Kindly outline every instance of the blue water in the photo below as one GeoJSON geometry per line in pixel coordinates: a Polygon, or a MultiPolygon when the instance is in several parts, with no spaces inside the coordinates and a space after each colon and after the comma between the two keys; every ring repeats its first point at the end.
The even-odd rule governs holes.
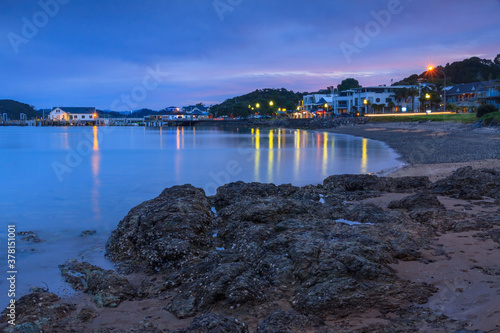
{"type": "MultiPolygon", "coordinates": [[[[7,225],[15,225],[17,231],[34,230],[45,242],[38,244],[28,243],[17,238],[16,266],[17,270],[17,296],[27,293],[30,287],[48,284],[51,291],[64,295],[72,291],[63,283],[57,266],[70,258],[86,260],[106,268],[113,266],[104,259],[104,245],[110,233],[132,207],[159,194],[164,188],[179,184],[189,183],[202,188],[209,194],[214,194],[217,187],[225,183],[241,180],[301,185],[321,183],[323,179],[332,174],[355,173],[372,173],[400,166],[397,155],[382,142],[349,136],[312,131],[296,130],[191,128],[95,127],[74,127],[68,128],[46,127],[2,127],[0,133],[0,269],[7,276],[7,225]],[[81,231],[86,229],[96,230],[97,234],[90,237],[79,237],[81,231]]],[[[6,304],[8,285],[3,277],[0,281],[0,304],[6,304]]]]}

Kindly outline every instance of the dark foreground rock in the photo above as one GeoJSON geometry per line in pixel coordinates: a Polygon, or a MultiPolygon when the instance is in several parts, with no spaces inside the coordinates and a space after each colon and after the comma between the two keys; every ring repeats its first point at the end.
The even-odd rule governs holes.
{"type": "Polygon", "coordinates": [[[485,169],[475,170],[470,167],[465,167],[457,170],[451,176],[437,182],[432,187],[432,191],[437,194],[451,196],[462,199],[480,200],[485,196],[486,196],[500,200],[500,170],[485,169]]]}
{"type": "MultiPolygon", "coordinates": [[[[432,285],[407,281],[398,277],[390,265],[402,260],[427,260],[427,253],[438,250],[432,240],[441,232],[452,230],[482,230],[483,237],[494,239],[500,220],[494,211],[468,216],[463,212],[447,209],[439,200],[439,195],[464,196],[460,189],[465,187],[477,192],[474,197],[494,197],[498,192],[497,173],[493,170],[461,169],[445,180],[433,184],[425,177],[392,178],[346,175],[329,177],[320,185],[300,187],[281,185],[236,182],[220,187],[214,196],[206,197],[204,191],[189,185],[177,186],[164,190],[160,196],[133,208],[119,224],[106,245],[108,257],[115,262],[122,273],[138,272],[141,280],[134,289],[123,276],[113,271],[105,271],[88,263],[68,262],[61,267],[64,277],[74,288],[92,294],[97,306],[117,306],[125,299],[158,299],[162,308],[181,318],[194,318],[190,327],[176,332],[247,332],[250,321],[257,332],[345,332],[343,318],[372,311],[380,313],[377,323],[367,324],[358,332],[406,332],[420,329],[452,331],[462,329],[465,325],[417,305],[426,303],[437,289],[432,285]],[[383,207],[365,199],[398,192],[398,199],[383,207]]],[[[157,332],[162,330],[145,325],[139,331],[157,332]]],[[[91,320],[94,314],[89,310],[80,316],[85,320],[91,320]]]]}
{"type": "Polygon", "coordinates": [[[439,229],[439,224],[422,223],[423,219],[416,215],[412,217],[412,209],[431,209],[446,210],[429,190],[432,185],[426,177],[387,178],[359,175],[327,177],[323,185],[300,187],[281,185],[236,182],[220,187],[214,196],[206,198],[202,190],[187,185],[166,189],[160,196],[133,209],[120,223],[107,244],[108,254],[124,272],[141,268],[148,273],[156,271],[159,278],[147,278],[143,280],[141,292],[152,297],[169,295],[164,308],[182,319],[211,311],[222,311],[236,316],[244,312],[257,318],[264,315],[254,308],[284,300],[293,310],[265,314],[260,325],[260,331],[299,331],[308,327],[320,327],[328,316],[341,317],[375,308],[385,313],[416,304],[423,304],[436,289],[430,285],[413,283],[399,279],[389,265],[400,260],[417,260],[423,257],[420,249],[429,245],[429,241],[439,229]],[[348,205],[345,200],[359,200],[389,192],[408,193],[408,197],[391,204],[391,211],[374,204],[361,203],[348,205]]]}
{"type": "MultiPolygon", "coordinates": [[[[75,310],[75,306],[71,304],[59,303],[60,298],[55,294],[47,292],[36,292],[24,296],[17,300],[14,313],[14,319],[15,325],[7,324],[4,328],[3,332],[21,332],[25,333],[38,332],[54,332],[58,331],[59,321],[67,317],[75,310]]],[[[9,316],[11,312],[9,308],[2,311],[0,323],[4,323],[13,318],[9,316]]]]}
{"type": "Polygon", "coordinates": [[[132,209],[112,234],[106,246],[107,254],[110,259],[118,263],[123,271],[129,272],[146,270],[150,272],[179,267],[184,263],[192,261],[198,256],[203,255],[206,248],[211,246],[211,237],[207,234],[208,228],[212,223],[213,217],[204,191],[189,185],[184,186],[177,186],[164,190],[159,197],[143,203],[132,209]]]}
{"type": "Polygon", "coordinates": [[[249,331],[247,325],[242,321],[235,318],[214,314],[207,314],[195,318],[191,323],[189,328],[172,331],[171,333],[248,333],[249,331]]]}
{"type": "Polygon", "coordinates": [[[75,260],[70,260],[60,266],[61,272],[66,282],[70,284],[75,290],[80,290],[93,296],[93,302],[99,307],[117,307],[122,301],[132,299],[137,297],[137,293],[126,278],[112,270],[104,270],[98,267],[85,262],[78,262],[75,260]]]}

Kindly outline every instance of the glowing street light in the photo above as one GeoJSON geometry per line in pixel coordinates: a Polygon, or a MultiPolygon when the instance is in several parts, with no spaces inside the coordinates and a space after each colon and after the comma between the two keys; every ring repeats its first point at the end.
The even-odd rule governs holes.
{"type": "Polygon", "coordinates": [[[274,104],[273,100],[272,102],[271,100],[269,103],[270,106],[273,106],[274,104]]]}
{"type": "Polygon", "coordinates": [[[256,108],[260,108],[260,104],[258,103],[256,103],[256,108]]]}
{"type": "Polygon", "coordinates": [[[444,84],[443,88],[444,96],[443,107],[443,111],[446,111],[446,82],[447,78],[445,72],[441,70],[433,67],[434,66],[429,66],[428,69],[429,72],[435,71],[434,70],[439,72],[443,74],[444,78],[444,84]]]}

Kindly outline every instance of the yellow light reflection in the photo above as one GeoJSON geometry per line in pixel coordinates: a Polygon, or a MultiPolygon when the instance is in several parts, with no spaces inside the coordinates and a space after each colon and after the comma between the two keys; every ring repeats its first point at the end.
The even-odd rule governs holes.
{"type": "Polygon", "coordinates": [[[176,132],[176,138],[177,150],[180,150],[180,131],[179,127],[177,127],[176,132]]]}
{"type": "Polygon", "coordinates": [[[322,169],[323,177],[326,177],[327,175],[328,157],[328,134],[325,132],[324,131],[323,138],[323,154],[322,169]]]}
{"type": "Polygon", "coordinates": [[[278,149],[281,149],[281,143],[282,133],[281,131],[283,130],[279,129],[278,136],[278,149]]]}
{"type": "Polygon", "coordinates": [[[274,142],[274,131],[270,129],[269,136],[269,143],[268,162],[268,182],[273,182],[273,176],[274,158],[274,148],[273,150],[274,142]]]}
{"type": "Polygon", "coordinates": [[[182,139],[181,137],[182,141],[182,149],[184,149],[184,127],[182,127],[182,139]]]}
{"type": "Polygon", "coordinates": [[[362,144],[362,150],[361,169],[361,173],[363,174],[367,173],[368,158],[367,151],[368,140],[364,138],[363,137],[362,144]]]}
{"type": "MultiPolygon", "coordinates": [[[[101,183],[99,179],[100,165],[101,156],[99,151],[95,149],[96,144],[95,143],[97,141],[94,141],[94,150],[95,150],[91,157],[91,167],[92,171],[93,181],[91,192],[91,200],[92,212],[94,213],[94,217],[95,221],[99,221],[101,217],[100,202],[100,194],[99,190],[101,183]]],[[[94,132],[94,139],[96,139],[96,132],[94,132]]]]}
{"type": "Polygon", "coordinates": [[[255,132],[256,144],[256,149],[259,150],[260,148],[260,130],[258,129],[257,128],[255,132]]]}
{"type": "Polygon", "coordinates": [[[256,147],[254,166],[254,177],[255,181],[260,181],[260,153],[261,155],[260,146],[260,130],[256,128],[255,133],[255,149],[256,147]]]}
{"type": "Polygon", "coordinates": [[[274,150],[270,149],[268,155],[268,182],[272,183],[274,181],[273,177],[274,161],[274,150]]]}
{"type": "Polygon", "coordinates": [[[97,133],[98,135],[98,130],[97,126],[94,126],[93,129],[94,138],[93,141],[93,149],[94,151],[98,151],[99,149],[98,138],[97,133]]]}
{"type": "Polygon", "coordinates": [[[300,134],[301,136],[300,130],[298,130],[294,133],[295,139],[295,170],[294,168],[295,179],[298,179],[300,174],[300,134]]]}

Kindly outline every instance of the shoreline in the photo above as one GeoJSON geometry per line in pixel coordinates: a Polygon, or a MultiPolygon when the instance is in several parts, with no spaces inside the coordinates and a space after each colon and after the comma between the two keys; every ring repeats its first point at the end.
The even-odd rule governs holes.
{"type": "MultiPolygon", "coordinates": [[[[500,273],[500,267],[493,261],[482,258],[485,250],[490,258],[500,258],[500,247],[495,248],[494,232],[500,225],[495,223],[488,228],[477,225],[460,233],[455,230],[438,232],[422,252],[423,257],[400,261],[390,266],[396,271],[399,278],[417,283],[425,282],[437,289],[424,304],[418,305],[436,314],[444,314],[451,317],[443,321],[441,329],[447,330],[456,325],[456,319],[467,324],[467,328],[500,332],[500,327],[496,325],[495,318],[500,318],[500,312],[492,310],[485,319],[481,317],[486,309],[498,309],[498,302],[495,297],[488,297],[483,295],[494,294],[492,288],[500,295],[500,273]],[[460,281],[456,279],[455,269],[448,269],[450,259],[461,270],[460,281]],[[473,301],[478,306],[463,313],[459,308],[468,306],[473,301]],[[460,241],[466,237],[475,240],[469,245],[463,246],[460,241]],[[494,272],[486,277],[479,270],[494,272]],[[438,281],[433,280],[435,274],[443,274],[438,281]],[[479,290],[482,296],[475,299],[474,293],[479,290]],[[493,282],[484,284],[480,280],[486,278],[493,282]],[[433,274],[429,274],[429,265],[434,265],[433,274]],[[475,281],[472,286],[464,281],[475,281]],[[480,230],[483,238],[476,236],[480,230]],[[476,283],[479,287],[474,289],[476,283]]],[[[392,124],[369,124],[331,129],[326,132],[359,136],[384,142],[408,164],[395,170],[381,171],[380,175],[388,178],[428,176],[432,182],[443,180],[459,168],[470,166],[474,169],[489,168],[500,171],[500,150],[491,150],[500,138],[498,130],[474,131],[472,138],[462,135],[471,129],[461,125],[445,124],[392,124]],[[462,162],[455,152],[439,157],[440,152],[448,146],[451,141],[468,147],[472,144],[484,143],[483,147],[470,152],[462,162]],[[433,145],[433,151],[408,149],[415,142],[415,138],[421,138],[425,146],[433,145]]],[[[78,292],[78,296],[60,300],[56,304],[77,304],[73,311],[75,318],[86,313],[90,318],[71,323],[71,325],[83,325],[88,330],[102,327],[115,328],[119,331],[138,324],[145,325],[154,321],[158,329],[178,329],[187,326],[194,317],[178,318],[162,309],[171,296],[165,295],[160,297],[126,301],[115,310],[95,307],[89,295],[78,292]],[[154,314],[153,319],[140,321],[154,314]]],[[[372,329],[399,324],[375,307],[359,312],[352,312],[341,318],[328,317],[322,318],[331,328],[372,329]]],[[[498,200],[475,200],[453,199],[446,195],[437,197],[447,212],[466,213],[469,219],[479,216],[486,216],[500,210],[498,200]]],[[[412,193],[382,193],[378,195],[356,198],[347,200],[347,206],[374,204],[387,211],[390,202],[404,198],[412,193]]],[[[244,315],[236,310],[217,305],[211,310],[244,319],[253,332],[257,327],[258,321],[250,315],[244,315]]],[[[145,281],[142,275],[126,275],[134,288],[141,289],[145,281]]],[[[279,308],[283,311],[294,311],[291,303],[278,301],[278,305],[271,306],[268,310],[279,308]]],[[[409,307],[400,319],[420,317],[409,307]]],[[[438,328],[427,321],[421,330],[438,328]]],[[[302,187],[307,194],[314,185],[302,187]]],[[[250,313],[261,313],[249,309],[250,313]]]]}

